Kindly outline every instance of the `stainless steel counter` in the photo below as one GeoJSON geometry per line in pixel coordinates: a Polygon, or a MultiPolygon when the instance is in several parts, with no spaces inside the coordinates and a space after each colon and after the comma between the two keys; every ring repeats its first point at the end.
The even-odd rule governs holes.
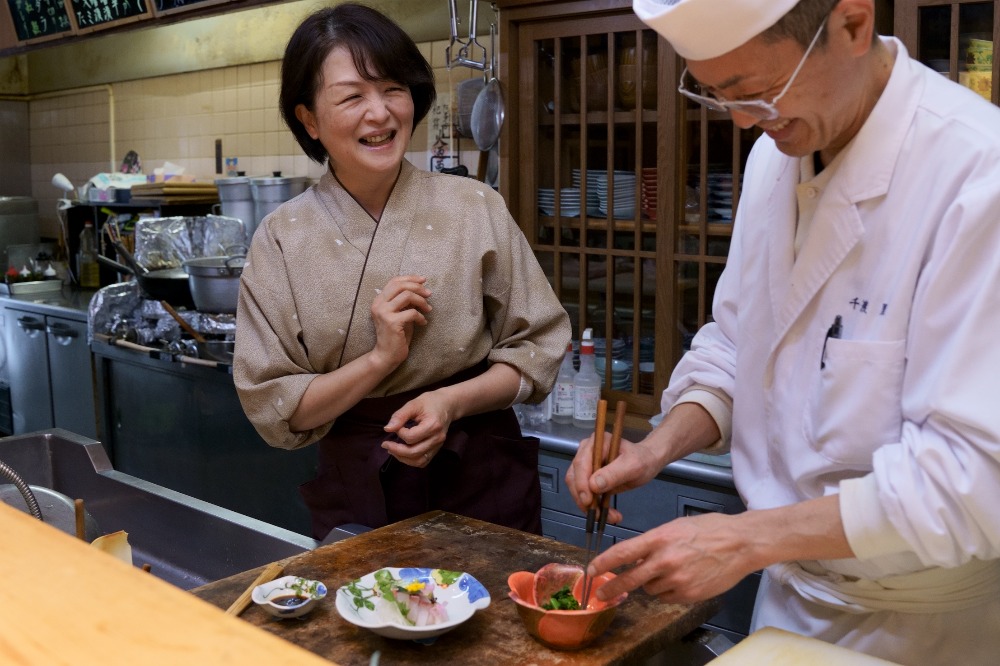
{"type": "MultiPolygon", "coordinates": [[[[728,456],[710,456],[706,454],[696,454],[687,458],[668,464],[660,473],[666,476],[712,484],[726,488],[734,488],[732,472],[728,462],[728,456]]],[[[578,428],[570,424],[560,424],[550,421],[540,425],[523,427],[522,432],[527,436],[534,436],[540,438],[540,445],[543,450],[570,456],[575,455],[580,441],[592,434],[589,429],[578,428]]],[[[626,428],[623,436],[630,441],[637,441],[645,437],[643,432],[626,428]]]]}
{"type": "Polygon", "coordinates": [[[59,292],[22,295],[11,295],[5,285],[0,291],[0,299],[4,299],[14,305],[27,306],[33,311],[45,315],[61,316],[79,320],[82,313],[82,321],[86,321],[90,300],[97,291],[92,289],[83,289],[70,285],[64,284],[59,292]]]}

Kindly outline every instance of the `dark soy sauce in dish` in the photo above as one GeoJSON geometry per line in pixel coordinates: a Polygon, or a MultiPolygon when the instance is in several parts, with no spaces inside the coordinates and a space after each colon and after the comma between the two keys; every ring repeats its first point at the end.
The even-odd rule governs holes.
{"type": "Polygon", "coordinates": [[[310,598],[302,596],[293,595],[291,596],[283,596],[268,600],[275,605],[285,607],[296,607],[308,602],[310,598]]]}

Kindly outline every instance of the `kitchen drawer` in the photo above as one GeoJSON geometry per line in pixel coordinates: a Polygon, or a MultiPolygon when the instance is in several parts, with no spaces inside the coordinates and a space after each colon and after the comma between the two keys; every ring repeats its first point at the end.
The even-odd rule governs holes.
{"type": "Polygon", "coordinates": [[[642,486],[619,494],[616,498],[616,508],[624,515],[620,526],[641,532],[647,531],[673,519],[677,516],[677,494],[678,484],[666,482],[658,478],[642,486]]]}
{"type": "MultiPolygon", "coordinates": [[[[578,513],[574,515],[562,513],[543,508],[541,513],[543,528],[543,535],[564,543],[568,543],[582,548],[586,548],[586,518],[578,513]]],[[[600,548],[602,551],[608,548],[613,544],[638,535],[638,532],[627,530],[615,525],[606,525],[600,548]]],[[[595,524],[595,533],[597,528],[595,524]]]]}
{"type": "Polygon", "coordinates": [[[665,476],[660,476],[644,486],[619,494],[616,498],[616,506],[623,515],[622,527],[643,532],[654,528],[677,517],[689,516],[709,512],[736,514],[746,510],[741,501],[734,491],[686,480],[682,481],[665,476]]]}
{"type": "Polygon", "coordinates": [[[565,477],[572,459],[567,456],[544,451],[540,451],[539,458],[539,472],[542,495],[542,507],[571,514],[580,515],[581,511],[577,506],[565,483],[565,477]]]}
{"type": "Polygon", "coordinates": [[[732,638],[735,633],[737,638],[745,637],[749,633],[757,592],[761,577],[761,573],[755,573],[746,577],[733,588],[724,594],[720,611],[705,624],[723,630],[732,638]]]}

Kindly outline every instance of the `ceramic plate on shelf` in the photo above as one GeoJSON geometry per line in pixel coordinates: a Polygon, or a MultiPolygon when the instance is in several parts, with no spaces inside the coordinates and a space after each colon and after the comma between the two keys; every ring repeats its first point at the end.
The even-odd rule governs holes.
{"type": "MultiPolygon", "coordinates": [[[[477,579],[467,573],[431,568],[405,568],[385,567],[341,586],[336,593],[336,609],[345,620],[387,638],[415,640],[429,642],[468,620],[476,611],[487,608],[491,602],[490,594],[477,579]],[[413,625],[403,615],[395,599],[386,597],[388,592],[401,589],[414,593],[423,592],[434,599],[433,615],[440,621],[424,626],[413,625]]],[[[410,606],[408,613],[420,613],[421,609],[410,606]]]]}

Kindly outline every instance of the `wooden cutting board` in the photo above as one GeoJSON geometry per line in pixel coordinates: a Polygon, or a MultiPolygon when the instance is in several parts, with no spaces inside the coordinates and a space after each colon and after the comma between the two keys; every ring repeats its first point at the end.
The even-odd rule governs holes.
{"type": "Polygon", "coordinates": [[[771,627],[766,627],[753,633],[729,650],[710,662],[710,666],[898,666],[897,664],[815,639],[771,627]]]}
{"type": "MultiPolygon", "coordinates": [[[[548,562],[583,562],[584,550],[543,537],[440,511],[423,515],[350,538],[284,560],[284,573],[323,581],[330,591],[326,599],[302,620],[279,621],[253,605],[240,618],[323,657],[345,665],[367,665],[373,652],[380,651],[382,664],[516,664],[593,666],[622,663],[637,663],[665,649],[709,619],[719,608],[716,600],[691,605],[667,604],[639,591],[631,594],[620,608],[607,632],[588,648],[571,653],[547,649],[528,635],[508,594],[507,576],[518,570],[535,571],[548,562]],[[470,573],[484,585],[493,599],[490,607],[475,614],[470,620],[438,638],[432,646],[382,638],[341,618],[334,605],[335,590],[345,583],[386,566],[442,568],[470,573]]],[[[191,590],[195,595],[221,608],[227,608],[262,570],[256,569],[191,590]]]]}

